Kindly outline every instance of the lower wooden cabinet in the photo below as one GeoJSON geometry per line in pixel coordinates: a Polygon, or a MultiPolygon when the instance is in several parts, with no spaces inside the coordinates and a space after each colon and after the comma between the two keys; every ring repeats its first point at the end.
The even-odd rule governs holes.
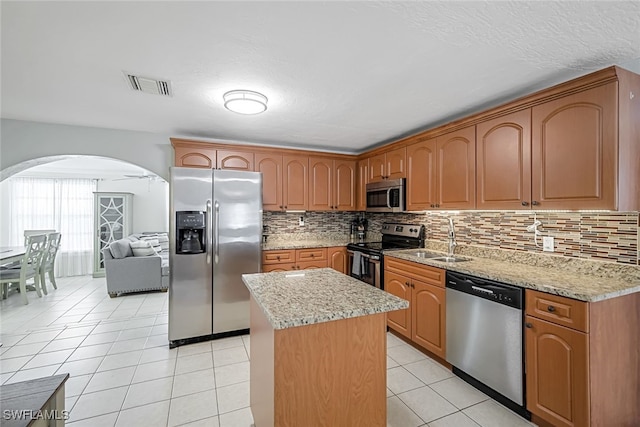
{"type": "Polygon", "coordinates": [[[328,267],[327,248],[309,248],[305,249],[275,250],[263,251],[262,262],[262,272],[285,271],[324,268],[328,267]]]}
{"type": "Polygon", "coordinates": [[[347,274],[348,264],[348,257],[346,247],[331,247],[327,249],[328,257],[328,267],[332,268],[335,270],[344,274],[347,274]]]}
{"type": "Polygon", "coordinates": [[[385,258],[384,285],[385,291],[411,302],[409,308],[388,313],[388,326],[392,329],[434,354],[444,359],[446,355],[445,339],[446,335],[445,286],[445,270],[420,264],[387,257],[385,258]]]}
{"type": "Polygon", "coordinates": [[[640,426],[640,347],[640,292],[597,302],[585,302],[526,289],[525,343],[526,401],[527,409],[533,414],[535,423],[538,418],[557,427],[610,426],[640,426]]]}
{"type": "Polygon", "coordinates": [[[587,426],[589,417],[588,382],[588,334],[526,315],[526,349],[527,385],[527,406],[529,410],[556,426],[587,426]]]}

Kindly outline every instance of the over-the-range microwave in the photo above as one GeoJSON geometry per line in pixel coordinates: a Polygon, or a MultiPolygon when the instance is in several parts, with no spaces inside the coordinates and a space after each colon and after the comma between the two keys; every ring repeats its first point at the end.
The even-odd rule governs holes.
{"type": "Polygon", "coordinates": [[[396,179],[394,180],[388,180],[366,184],[366,211],[371,212],[401,212],[405,211],[405,179],[396,179]]]}

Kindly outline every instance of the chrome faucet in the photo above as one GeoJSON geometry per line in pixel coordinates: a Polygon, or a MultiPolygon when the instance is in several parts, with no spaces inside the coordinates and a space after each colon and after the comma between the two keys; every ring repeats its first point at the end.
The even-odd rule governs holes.
{"type": "Polygon", "coordinates": [[[454,250],[457,245],[456,241],[454,225],[453,220],[452,218],[448,218],[449,223],[448,228],[448,236],[449,240],[448,245],[448,256],[453,258],[454,254],[454,250]]]}

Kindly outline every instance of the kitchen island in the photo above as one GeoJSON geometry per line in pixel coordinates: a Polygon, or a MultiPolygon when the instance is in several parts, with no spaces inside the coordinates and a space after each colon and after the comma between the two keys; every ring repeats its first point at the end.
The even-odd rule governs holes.
{"type": "Polygon", "coordinates": [[[251,332],[250,403],[256,427],[285,426],[341,426],[386,426],[386,312],[408,308],[408,302],[329,268],[300,272],[280,272],[242,275],[251,295],[251,332]]]}

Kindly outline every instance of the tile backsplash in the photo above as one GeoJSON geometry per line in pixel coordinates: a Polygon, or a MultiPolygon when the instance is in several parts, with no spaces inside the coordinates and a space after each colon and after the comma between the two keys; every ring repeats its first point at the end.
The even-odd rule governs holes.
{"type": "MultiPolygon", "coordinates": [[[[594,259],[634,265],[640,265],[640,216],[638,212],[555,212],[541,211],[537,212],[493,211],[462,211],[458,212],[440,212],[389,214],[366,214],[369,224],[368,236],[378,236],[383,222],[402,222],[425,225],[427,240],[446,241],[448,218],[454,218],[457,242],[461,244],[468,244],[521,251],[542,252],[542,236],[554,236],[555,255],[586,259],[594,259]],[[542,235],[538,239],[538,246],[534,241],[534,233],[526,230],[536,219],[542,223],[539,229],[542,235]]],[[[263,218],[269,234],[308,233],[327,233],[348,235],[351,221],[361,214],[357,212],[308,212],[303,214],[272,212],[265,212],[263,218]],[[298,226],[299,216],[305,217],[305,226],[298,226]]]]}

